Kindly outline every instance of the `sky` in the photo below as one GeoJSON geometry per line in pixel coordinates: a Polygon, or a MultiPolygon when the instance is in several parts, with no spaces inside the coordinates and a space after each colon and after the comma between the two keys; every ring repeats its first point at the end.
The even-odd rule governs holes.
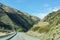
{"type": "Polygon", "coordinates": [[[38,17],[42,19],[43,18],[49,13],[53,11],[56,11],[60,9],[60,0],[0,0],[0,2],[6,5],[19,10],[25,12],[29,13],[30,14],[38,17]]]}

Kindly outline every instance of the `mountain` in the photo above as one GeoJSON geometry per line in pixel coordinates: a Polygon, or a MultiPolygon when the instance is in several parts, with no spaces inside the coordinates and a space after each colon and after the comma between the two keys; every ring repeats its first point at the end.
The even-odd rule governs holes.
{"type": "Polygon", "coordinates": [[[18,30],[22,29],[24,31],[28,31],[33,25],[39,21],[40,21],[40,18],[39,18],[35,16],[33,16],[25,12],[20,11],[16,9],[12,8],[1,3],[0,4],[0,29],[2,29],[12,30],[16,29],[14,30],[18,30]]]}
{"type": "Polygon", "coordinates": [[[52,26],[60,24],[60,10],[53,12],[48,14],[44,19],[43,21],[45,22],[49,22],[52,26]]]}
{"type": "Polygon", "coordinates": [[[34,25],[33,30],[34,28],[35,27],[41,27],[39,28],[43,27],[47,27],[49,24],[49,28],[54,27],[52,26],[56,26],[60,24],[60,10],[56,11],[55,11],[51,13],[50,13],[45,17],[43,17],[45,18],[41,20],[36,24],[34,25]]]}
{"type": "Polygon", "coordinates": [[[30,30],[30,31],[27,32],[27,34],[37,37],[41,40],[60,40],[60,10],[56,10],[58,11],[55,11],[51,13],[50,13],[45,17],[43,18],[45,19],[43,19],[33,26],[30,30]]]}

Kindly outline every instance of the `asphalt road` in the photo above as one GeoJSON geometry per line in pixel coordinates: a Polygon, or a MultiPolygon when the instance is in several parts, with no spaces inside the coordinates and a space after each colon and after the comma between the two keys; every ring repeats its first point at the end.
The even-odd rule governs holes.
{"type": "Polygon", "coordinates": [[[23,32],[18,32],[16,35],[16,33],[7,37],[1,38],[0,39],[1,40],[8,40],[6,39],[11,40],[38,40],[40,39],[30,36],[23,32]],[[13,37],[13,35],[14,35],[14,36],[13,37]]]}
{"type": "Polygon", "coordinates": [[[18,33],[12,38],[9,40],[40,40],[36,38],[28,35],[22,32],[21,32],[19,33],[18,33]]]}

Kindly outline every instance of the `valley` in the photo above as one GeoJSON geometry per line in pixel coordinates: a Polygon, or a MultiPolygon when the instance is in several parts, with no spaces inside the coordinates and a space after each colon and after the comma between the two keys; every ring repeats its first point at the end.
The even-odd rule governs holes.
{"type": "MultiPolygon", "coordinates": [[[[14,34],[17,33],[16,36],[14,36],[11,40],[60,40],[60,10],[54,11],[45,16],[43,19],[41,19],[38,17],[34,16],[22,11],[12,8],[1,3],[0,4],[0,34],[4,34],[14,32],[14,34]],[[17,37],[17,38],[16,39],[16,37],[17,37]],[[21,39],[19,39],[19,38],[20,38],[21,39]]],[[[7,37],[4,39],[9,38],[10,38],[11,35],[7,37]]]]}

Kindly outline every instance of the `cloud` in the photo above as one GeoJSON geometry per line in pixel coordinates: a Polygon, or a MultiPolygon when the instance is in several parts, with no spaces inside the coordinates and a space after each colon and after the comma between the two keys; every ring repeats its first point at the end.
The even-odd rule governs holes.
{"type": "Polygon", "coordinates": [[[32,14],[42,19],[43,18],[49,13],[34,13],[36,14],[32,14]]]}
{"type": "Polygon", "coordinates": [[[36,13],[32,14],[42,19],[50,13],[54,11],[56,11],[60,9],[60,6],[53,7],[49,6],[46,5],[46,7],[44,11],[43,9],[43,13],[39,12],[41,13],[36,13]],[[45,10],[47,12],[44,12],[45,10]]]}
{"type": "Polygon", "coordinates": [[[60,9],[60,6],[56,7],[55,6],[52,10],[52,11],[56,11],[60,9]]]}
{"type": "Polygon", "coordinates": [[[43,4],[44,8],[50,12],[59,10],[60,8],[60,6],[56,6],[54,7],[50,4],[44,4],[44,6],[43,4]]]}

